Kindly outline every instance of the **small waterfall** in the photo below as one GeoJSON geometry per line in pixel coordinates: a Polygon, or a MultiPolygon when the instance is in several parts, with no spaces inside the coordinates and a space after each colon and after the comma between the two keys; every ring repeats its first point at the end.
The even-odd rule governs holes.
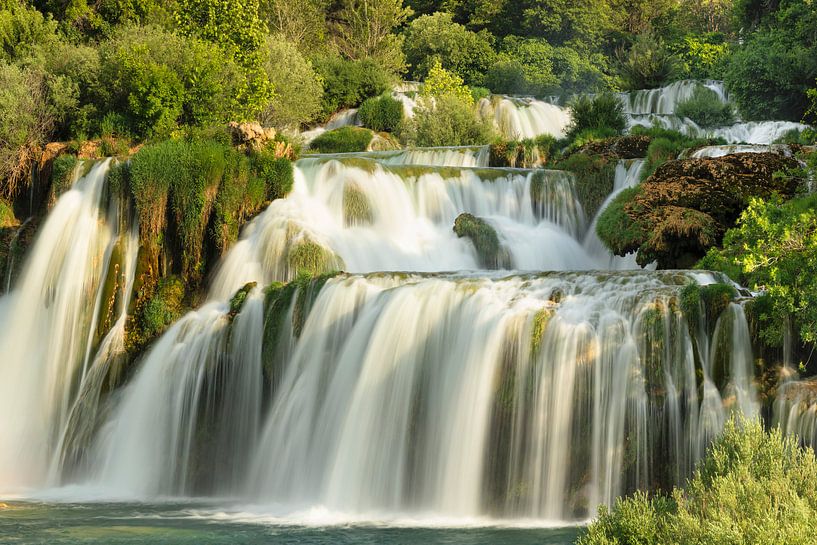
{"type": "Polygon", "coordinates": [[[689,156],[692,158],[716,158],[739,153],[777,153],[789,157],[793,156],[791,147],[783,144],[775,144],[771,145],[737,145],[715,146],[709,146],[697,149],[689,156]]]}
{"type": "Polygon", "coordinates": [[[113,198],[106,211],[104,183],[110,161],[95,164],[87,175],[75,181],[72,188],[61,197],[43,225],[21,272],[19,283],[0,301],[0,415],[0,482],[6,487],[43,485],[47,482],[50,464],[60,442],[82,382],[91,367],[95,333],[104,311],[102,297],[112,258],[118,246],[119,203],[113,198]]]}
{"type": "Polygon", "coordinates": [[[797,436],[801,443],[812,448],[817,448],[817,379],[790,381],[780,387],[774,408],[774,423],[780,426],[784,433],[797,436]]]}
{"type": "Polygon", "coordinates": [[[623,160],[616,165],[614,187],[612,193],[606,198],[590,225],[584,239],[583,246],[590,255],[599,262],[607,261],[602,268],[610,270],[625,270],[638,268],[634,255],[623,257],[613,255],[596,233],[596,229],[599,217],[618,194],[625,189],[636,186],[640,181],[641,172],[645,163],[643,159],[623,160]]]}
{"type": "Polygon", "coordinates": [[[478,105],[478,109],[483,118],[492,119],[501,135],[509,139],[515,139],[534,138],[541,135],[550,135],[557,139],[565,136],[565,132],[570,120],[569,111],[556,105],[527,97],[510,97],[496,96],[489,99],[482,99],[478,105]]]}
{"type": "Polygon", "coordinates": [[[464,211],[483,218],[493,225],[501,242],[510,250],[514,268],[524,270],[590,269],[598,266],[585,252],[576,238],[585,232],[584,215],[574,193],[571,175],[558,171],[529,171],[514,169],[468,169],[410,166],[385,166],[353,156],[346,159],[307,158],[298,162],[294,188],[289,197],[275,202],[245,229],[242,238],[224,261],[210,294],[223,301],[246,282],[267,283],[295,278],[297,271],[292,259],[307,246],[312,253],[324,256],[325,270],[340,269],[352,272],[387,270],[426,271],[478,269],[478,259],[471,241],[458,238],[452,229],[456,217],[464,211]]]}
{"type": "Polygon", "coordinates": [[[372,160],[384,165],[417,165],[447,167],[489,167],[490,150],[488,146],[453,146],[448,147],[411,148],[398,150],[364,152],[354,153],[326,154],[316,154],[315,157],[331,157],[340,159],[347,158],[362,158],[372,160]]]}
{"type": "Polygon", "coordinates": [[[640,90],[619,94],[626,113],[635,115],[656,114],[666,115],[675,113],[675,110],[679,103],[691,98],[695,90],[699,85],[703,85],[715,92],[723,104],[728,102],[723,82],[714,81],[681,80],[664,87],[654,89],[640,90]]]}

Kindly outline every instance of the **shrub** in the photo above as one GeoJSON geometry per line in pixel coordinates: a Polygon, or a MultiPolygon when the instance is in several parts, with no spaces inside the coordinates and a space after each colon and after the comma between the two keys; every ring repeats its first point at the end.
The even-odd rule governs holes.
{"type": "Polygon", "coordinates": [[[42,74],[32,69],[22,69],[15,65],[9,65],[0,60],[0,197],[13,197],[19,191],[19,185],[28,185],[30,168],[35,158],[34,150],[47,142],[54,127],[53,109],[48,101],[47,88],[42,74]]]}
{"type": "Polygon", "coordinates": [[[507,58],[500,58],[487,72],[484,80],[484,84],[495,93],[504,94],[525,94],[528,84],[524,72],[524,68],[519,61],[507,58]]]}
{"type": "Polygon", "coordinates": [[[494,134],[492,125],[478,116],[469,102],[465,102],[449,96],[436,99],[433,104],[424,103],[417,108],[413,118],[405,121],[400,131],[400,139],[410,145],[419,147],[461,145],[485,145],[493,140],[494,134]]]}
{"type": "Polygon", "coordinates": [[[370,60],[353,61],[331,56],[321,56],[313,59],[314,68],[323,82],[324,92],[321,103],[322,113],[325,119],[342,109],[355,107],[359,105],[367,98],[380,95],[388,90],[392,82],[392,76],[380,66],[370,60]]]}
{"type": "Polygon", "coordinates": [[[681,102],[677,105],[675,112],[678,116],[687,117],[703,128],[710,128],[720,126],[730,125],[734,123],[735,119],[733,108],[730,104],[722,102],[716,92],[704,86],[700,85],[694,89],[692,96],[688,99],[681,102]]]}
{"type": "Polygon", "coordinates": [[[649,499],[643,492],[617,502],[612,512],[600,507],[598,517],[579,540],[578,545],[612,545],[618,543],[659,544],[669,543],[809,543],[814,519],[817,514],[817,493],[813,485],[817,476],[817,464],[812,450],[799,448],[796,438],[784,438],[779,427],[766,434],[760,421],[736,423],[733,418],[726,425],[722,436],[713,443],[685,490],[675,489],[670,497],[659,496],[649,499]]]}
{"type": "Polygon", "coordinates": [[[286,197],[292,189],[294,181],[294,174],[293,165],[291,161],[285,157],[277,157],[272,150],[267,149],[253,153],[252,158],[252,164],[255,175],[263,182],[265,189],[265,193],[267,200],[272,200],[286,197]]]}
{"type": "Polygon", "coordinates": [[[795,121],[800,121],[810,105],[806,94],[817,76],[817,56],[814,49],[792,38],[790,29],[773,29],[757,31],[749,37],[744,46],[738,49],[731,57],[725,73],[725,81],[731,97],[737,104],[741,116],[747,120],[781,119],[795,121]]]}
{"type": "Polygon", "coordinates": [[[435,60],[429,71],[422,88],[422,97],[443,98],[449,97],[469,105],[473,105],[473,98],[469,88],[464,84],[463,79],[456,74],[443,68],[439,60],[435,60]]]}
{"type": "Polygon", "coordinates": [[[294,127],[315,120],[321,110],[321,101],[323,94],[323,84],[309,61],[302,56],[295,45],[279,37],[268,37],[264,49],[264,69],[275,90],[275,96],[261,114],[260,121],[268,126],[283,127],[294,127]]]}
{"type": "Polygon", "coordinates": [[[770,303],[769,312],[760,317],[763,326],[761,332],[765,340],[772,345],[781,345],[783,338],[783,325],[791,315],[802,340],[809,343],[817,343],[817,281],[813,275],[802,273],[817,268],[817,196],[811,196],[786,202],[776,197],[767,200],[753,199],[741,215],[735,228],[728,230],[723,241],[723,249],[712,249],[699,263],[697,267],[723,271],[739,282],[753,289],[764,291],[770,303]]]}
{"type": "Polygon", "coordinates": [[[78,160],[74,155],[68,154],[63,154],[54,159],[52,164],[51,185],[51,191],[54,197],[58,197],[64,192],[70,189],[74,174],[78,164],[78,160]]]}
{"type": "Polygon", "coordinates": [[[55,45],[58,41],[55,22],[46,18],[34,7],[25,2],[18,0],[6,0],[0,4],[0,60],[7,62],[17,61],[30,55],[32,51],[40,47],[49,48],[55,45]]]}
{"type": "Polygon", "coordinates": [[[731,53],[731,49],[723,34],[716,33],[701,35],[687,35],[675,49],[680,59],[684,77],[694,79],[723,79],[726,64],[731,53]]]}
{"type": "Polygon", "coordinates": [[[622,49],[616,52],[617,72],[624,88],[628,90],[647,89],[659,87],[669,82],[677,75],[679,68],[677,59],[668,49],[661,40],[652,33],[645,33],[637,37],[634,43],[626,53],[622,49]]]}
{"type": "Polygon", "coordinates": [[[10,203],[0,198],[0,229],[8,228],[16,226],[18,222],[14,213],[13,208],[10,203]]]}
{"type": "Polygon", "coordinates": [[[193,38],[185,38],[151,27],[126,29],[100,47],[102,63],[100,83],[104,93],[100,101],[105,105],[106,111],[122,114],[133,134],[144,137],[166,137],[180,125],[205,125],[225,123],[234,118],[240,119],[254,112],[252,107],[243,102],[242,70],[215,45],[193,38]]]}
{"type": "Polygon", "coordinates": [[[611,93],[604,93],[593,97],[587,96],[579,96],[570,103],[571,115],[571,122],[567,129],[567,136],[570,140],[586,129],[609,130],[619,134],[626,128],[626,120],[622,103],[617,96],[611,93]]]}
{"type": "Polygon", "coordinates": [[[442,62],[444,68],[451,71],[469,83],[480,84],[484,75],[495,59],[492,36],[486,31],[476,33],[453,21],[451,13],[438,12],[431,15],[423,15],[411,22],[405,33],[404,51],[410,68],[410,75],[417,80],[424,79],[436,61],[442,62]]]}
{"type": "MultiPolygon", "coordinates": [[[[540,96],[553,91],[559,82],[558,78],[554,74],[551,59],[553,55],[553,48],[546,40],[535,38],[520,38],[516,36],[507,36],[502,43],[500,58],[507,64],[520,68],[523,76],[523,86],[515,91],[540,96]]],[[[495,84],[496,74],[491,74],[495,84]]],[[[499,91],[509,93],[514,91],[499,91]]]]}
{"type": "Polygon", "coordinates": [[[380,97],[374,98],[370,98],[363,102],[358,112],[359,119],[364,126],[378,132],[393,132],[399,125],[402,121],[404,112],[402,103],[389,95],[381,95],[380,97]]]}
{"type": "Polygon", "coordinates": [[[336,153],[359,152],[366,151],[373,137],[372,130],[356,127],[347,126],[325,132],[313,140],[310,144],[310,150],[319,153],[336,153]]]}
{"type": "MultiPolygon", "coordinates": [[[[224,254],[232,243],[237,240],[242,223],[259,211],[263,204],[268,200],[266,182],[258,164],[251,168],[250,158],[240,153],[227,153],[225,157],[225,166],[224,177],[218,191],[213,210],[212,235],[220,254],[224,254]]],[[[274,178],[274,182],[282,183],[278,179],[274,178]]]]}
{"type": "Polygon", "coordinates": [[[483,87],[470,86],[470,90],[472,98],[475,103],[480,101],[481,99],[485,99],[490,97],[491,93],[490,89],[483,87]]]}

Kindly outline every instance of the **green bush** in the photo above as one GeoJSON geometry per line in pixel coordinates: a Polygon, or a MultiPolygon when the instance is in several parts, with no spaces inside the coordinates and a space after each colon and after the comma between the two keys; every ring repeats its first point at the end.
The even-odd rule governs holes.
{"type": "Polygon", "coordinates": [[[404,112],[402,103],[389,95],[384,95],[374,98],[370,98],[363,102],[358,112],[359,119],[364,126],[378,132],[392,132],[399,126],[403,119],[404,112]]]}
{"type": "Polygon", "coordinates": [[[766,201],[753,199],[741,215],[736,227],[727,231],[723,241],[723,249],[711,249],[697,267],[725,272],[738,282],[752,289],[764,291],[770,303],[769,312],[760,317],[762,326],[761,333],[766,341],[773,345],[781,345],[784,333],[782,326],[791,315],[802,340],[808,343],[817,343],[817,280],[814,275],[802,273],[817,268],[817,195],[810,196],[785,202],[776,197],[766,201]]]}
{"type": "Polygon", "coordinates": [[[712,79],[721,80],[724,76],[725,67],[731,53],[731,47],[722,33],[710,33],[703,35],[686,35],[674,48],[680,60],[684,78],[693,79],[712,79]]]}
{"type": "Polygon", "coordinates": [[[453,72],[470,84],[481,84],[484,74],[494,62],[493,38],[487,31],[473,32],[453,21],[451,13],[438,12],[431,15],[423,15],[411,22],[405,33],[404,51],[410,68],[410,76],[417,80],[421,80],[425,78],[435,61],[441,61],[444,68],[453,72]]]}
{"type": "Polygon", "coordinates": [[[372,130],[356,127],[347,126],[325,132],[313,140],[310,144],[310,150],[317,153],[336,153],[359,152],[366,151],[373,137],[372,130]]]}
{"type": "Polygon", "coordinates": [[[592,97],[588,96],[579,96],[570,103],[571,121],[567,129],[567,137],[572,140],[580,133],[588,129],[613,131],[615,135],[622,133],[626,126],[626,120],[623,105],[617,96],[611,93],[604,93],[592,97]]]}
{"type": "Polygon", "coordinates": [[[471,86],[469,87],[471,94],[472,98],[475,103],[480,101],[482,99],[489,98],[491,94],[491,90],[485,87],[471,86]]]}
{"type": "Polygon", "coordinates": [[[516,36],[507,36],[502,43],[501,52],[498,58],[500,62],[494,65],[486,78],[486,84],[489,82],[496,87],[495,91],[508,94],[519,93],[540,96],[553,92],[560,81],[554,74],[551,59],[553,55],[553,48],[546,40],[535,38],[520,38],[516,36]],[[504,74],[513,78],[503,85],[501,79],[504,74]],[[499,68],[499,73],[494,69],[499,68]]]}
{"type": "Polygon", "coordinates": [[[597,518],[578,541],[579,545],[695,543],[768,543],[807,544],[813,541],[812,529],[817,512],[817,491],[813,485],[817,477],[817,463],[812,450],[799,448],[796,438],[784,438],[779,428],[766,434],[760,421],[736,423],[731,419],[726,425],[722,436],[714,442],[685,489],[675,489],[670,497],[658,496],[651,499],[642,493],[618,501],[611,512],[601,506],[597,518]]]}
{"type": "Polygon", "coordinates": [[[313,59],[314,68],[323,82],[324,92],[321,102],[322,113],[325,119],[340,110],[359,106],[366,98],[378,96],[385,92],[390,88],[392,81],[392,76],[380,66],[371,60],[352,61],[333,56],[320,56],[313,59]]]}
{"type": "Polygon", "coordinates": [[[809,106],[807,92],[817,76],[817,47],[811,47],[793,38],[791,29],[774,28],[756,32],[749,37],[744,45],[731,56],[725,74],[725,81],[731,97],[736,103],[741,116],[747,120],[764,120],[768,119],[800,121],[809,106]]]}
{"type": "Polygon", "coordinates": [[[499,94],[525,94],[528,84],[522,64],[517,60],[506,58],[500,58],[496,63],[492,65],[485,75],[484,84],[493,92],[499,94]]]}
{"type": "Polygon", "coordinates": [[[225,123],[233,119],[242,119],[254,111],[242,101],[244,85],[241,68],[215,45],[193,38],[186,38],[155,28],[125,28],[113,39],[101,45],[100,101],[107,112],[113,112],[123,116],[133,134],[143,137],[166,137],[180,125],[200,126],[225,123]]]}
{"type": "Polygon", "coordinates": [[[657,36],[650,32],[638,36],[628,51],[619,50],[616,55],[618,75],[625,90],[649,89],[659,87],[670,82],[679,73],[679,64],[677,59],[657,36]]]}
{"type": "Polygon", "coordinates": [[[52,163],[51,186],[51,191],[54,196],[58,197],[70,188],[73,180],[73,176],[79,160],[73,155],[69,154],[64,154],[57,157],[52,163]]]}
{"type": "Polygon", "coordinates": [[[294,181],[294,170],[292,162],[285,157],[276,157],[272,150],[267,149],[253,153],[252,158],[252,164],[255,175],[264,183],[266,198],[272,200],[286,197],[292,189],[294,181]]]}
{"type": "Polygon", "coordinates": [[[478,116],[470,103],[463,101],[451,96],[447,96],[436,99],[433,106],[424,104],[415,109],[415,114],[413,118],[405,121],[400,131],[400,139],[410,145],[420,147],[462,145],[484,145],[490,143],[494,137],[493,125],[478,116]]]}
{"type": "Polygon", "coordinates": [[[647,151],[646,161],[641,173],[641,179],[644,180],[653,174],[661,165],[670,160],[677,159],[684,150],[713,145],[726,144],[726,140],[720,139],[692,138],[676,131],[660,128],[651,128],[635,127],[631,134],[651,136],[651,141],[647,151]]]}
{"type": "Polygon", "coordinates": [[[321,111],[321,100],[323,96],[323,85],[310,61],[303,57],[295,45],[279,37],[268,37],[264,49],[264,69],[275,90],[275,96],[261,114],[260,121],[267,126],[284,127],[296,127],[314,120],[321,111]]]}
{"type": "Polygon", "coordinates": [[[677,105],[675,112],[678,116],[687,117],[703,128],[709,128],[730,125],[736,122],[732,106],[721,101],[716,92],[704,86],[700,85],[695,88],[691,97],[677,105]]]}

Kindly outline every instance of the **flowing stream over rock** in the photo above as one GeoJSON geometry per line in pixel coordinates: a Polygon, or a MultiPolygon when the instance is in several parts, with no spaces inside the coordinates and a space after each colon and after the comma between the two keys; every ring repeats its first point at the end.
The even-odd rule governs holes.
{"type": "MultiPolygon", "coordinates": [[[[126,204],[108,194],[105,183],[108,161],[97,164],[57,201],[26,260],[19,280],[0,304],[0,492],[71,484],[105,498],[215,497],[286,515],[323,508],[349,520],[432,515],[455,521],[478,517],[546,523],[584,520],[625,492],[683,483],[731,413],[760,414],[749,328],[742,305],[733,302],[717,314],[681,296],[685,286],[729,281],[706,271],[637,271],[633,258],[613,258],[595,235],[596,218],[585,217],[572,173],[490,167],[484,146],[307,156],[297,162],[294,189],[247,224],[212,278],[204,304],[171,326],[143,355],[126,384],[110,392],[120,371],[128,307],[136,273],[137,231],[126,204]],[[496,233],[506,270],[483,270],[475,241],[457,236],[452,226],[463,212],[480,218],[496,233]],[[230,299],[243,287],[248,295],[237,309],[230,299]],[[325,274],[307,281],[298,275],[304,269],[325,274]],[[112,309],[100,303],[117,293],[112,309]]],[[[530,136],[564,129],[564,110],[547,103],[506,98],[493,107],[498,120],[530,136]]],[[[793,391],[778,404],[779,419],[791,430],[813,430],[814,410],[801,411],[805,397],[793,391]]],[[[661,114],[685,92],[679,88],[628,98],[634,109],[661,114]]],[[[638,183],[643,160],[620,162],[612,190],[602,209],[622,190],[638,183]]]]}

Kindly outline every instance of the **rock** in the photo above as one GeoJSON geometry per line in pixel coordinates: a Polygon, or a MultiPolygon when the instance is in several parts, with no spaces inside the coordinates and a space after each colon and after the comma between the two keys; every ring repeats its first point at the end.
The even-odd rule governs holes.
{"type": "Polygon", "coordinates": [[[262,149],[275,140],[276,132],[274,128],[266,128],[257,122],[246,122],[240,123],[231,121],[228,125],[234,145],[245,146],[255,149],[262,149]]]}
{"type": "Polygon", "coordinates": [[[734,226],[739,216],[753,197],[767,198],[776,192],[785,198],[792,197],[802,180],[792,176],[775,176],[776,172],[794,170],[800,165],[796,159],[773,153],[742,153],[718,158],[690,159],[669,161],[658,168],[655,173],[635,189],[624,192],[603,212],[598,225],[598,232],[603,241],[619,256],[638,251],[637,260],[642,266],[656,260],[660,268],[684,268],[694,265],[711,247],[720,243],[726,230],[734,226]]]}
{"type": "Polygon", "coordinates": [[[581,147],[577,152],[593,155],[603,155],[613,159],[629,159],[642,158],[647,156],[647,150],[651,141],[651,137],[644,135],[628,135],[617,137],[594,141],[589,142],[581,147]]]}
{"type": "Polygon", "coordinates": [[[482,268],[495,269],[510,268],[510,257],[506,249],[502,247],[495,229],[483,219],[468,213],[462,213],[456,218],[453,229],[459,238],[467,237],[471,240],[476,250],[482,268]]]}

